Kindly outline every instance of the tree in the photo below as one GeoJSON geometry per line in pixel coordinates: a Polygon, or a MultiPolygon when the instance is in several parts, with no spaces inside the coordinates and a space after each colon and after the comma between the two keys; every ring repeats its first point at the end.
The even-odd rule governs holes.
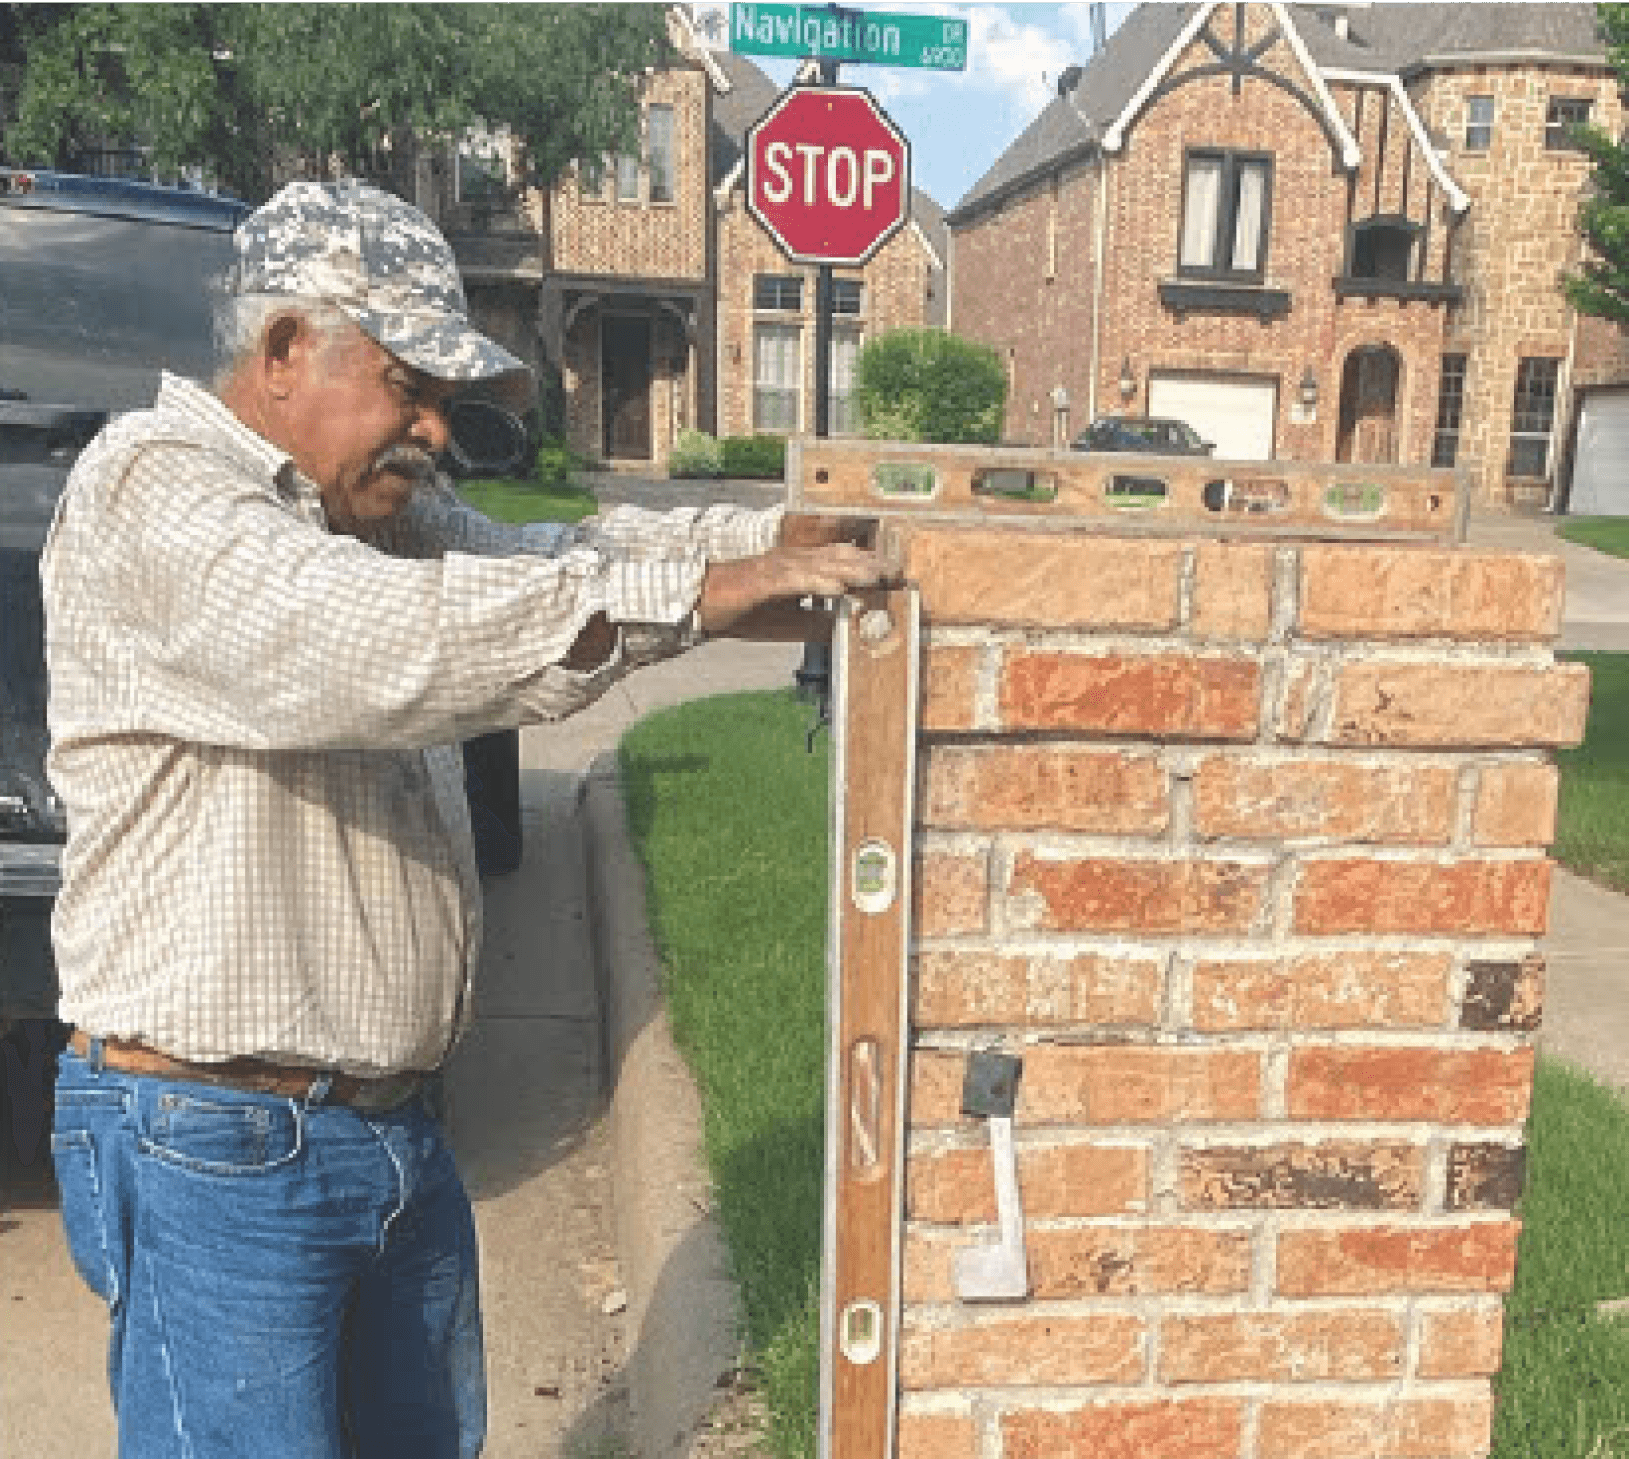
{"type": "Polygon", "coordinates": [[[474,127],[506,126],[522,144],[526,181],[547,187],[572,160],[632,148],[637,135],[638,90],[645,71],[669,57],[664,7],[658,5],[87,4],[6,6],[16,52],[24,59],[16,122],[5,132],[6,153],[18,164],[66,166],[87,147],[141,143],[160,173],[195,167],[253,202],[268,195],[276,161],[302,157],[353,172],[367,172],[382,148],[406,137],[446,142],[474,127]]]}
{"type": "MultiPolygon", "coordinates": [[[[1571,304],[1582,313],[1624,322],[1629,321],[1629,146],[1596,127],[1575,128],[1574,139],[1593,163],[1591,192],[1580,208],[1579,228],[1591,252],[1577,271],[1563,280],[1562,289],[1571,304]]],[[[1629,88],[1629,4],[1605,4],[1596,6],[1599,30],[1607,43],[1608,58],[1624,87],[1629,88]]]]}
{"type": "Polygon", "coordinates": [[[998,354],[989,347],[940,329],[895,329],[872,339],[863,347],[857,364],[856,395],[868,437],[946,443],[994,443],[999,439],[1007,392],[1006,374],[998,354]]]}

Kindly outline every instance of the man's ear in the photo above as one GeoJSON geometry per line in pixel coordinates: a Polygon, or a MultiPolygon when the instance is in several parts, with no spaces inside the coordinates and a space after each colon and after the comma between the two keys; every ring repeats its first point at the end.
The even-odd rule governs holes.
{"type": "Polygon", "coordinates": [[[290,312],[276,315],[266,326],[262,338],[261,361],[270,392],[274,397],[282,398],[288,395],[305,369],[312,354],[312,331],[308,322],[298,314],[290,312]]]}

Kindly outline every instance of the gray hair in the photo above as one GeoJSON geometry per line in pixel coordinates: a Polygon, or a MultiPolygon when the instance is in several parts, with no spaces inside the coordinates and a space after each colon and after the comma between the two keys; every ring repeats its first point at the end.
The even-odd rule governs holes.
{"type": "Polygon", "coordinates": [[[215,362],[215,383],[222,386],[245,360],[259,348],[265,329],[277,315],[296,314],[308,323],[328,347],[360,332],[357,325],[339,307],[326,301],[282,294],[253,293],[242,295],[217,295],[214,308],[215,362]]]}

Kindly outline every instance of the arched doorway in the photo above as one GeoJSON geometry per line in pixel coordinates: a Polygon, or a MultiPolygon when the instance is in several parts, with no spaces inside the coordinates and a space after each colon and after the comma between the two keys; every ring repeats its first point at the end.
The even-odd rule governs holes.
{"type": "Polygon", "coordinates": [[[1370,345],[1353,350],[1346,359],[1342,375],[1336,461],[1378,464],[1397,463],[1399,456],[1397,409],[1402,360],[1390,345],[1370,345]]]}

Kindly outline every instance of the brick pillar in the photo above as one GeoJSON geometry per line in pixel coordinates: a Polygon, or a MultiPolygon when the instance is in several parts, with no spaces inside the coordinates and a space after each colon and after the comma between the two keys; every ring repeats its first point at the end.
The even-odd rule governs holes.
{"type": "Polygon", "coordinates": [[[1552,659],[1563,592],[1558,561],[1413,543],[1111,537],[1000,524],[904,521],[900,530],[925,619],[899,1436],[900,1459],[1348,1459],[1354,1455],[1485,1455],[1505,1292],[1511,1283],[1540,987],[1557,777],[1546,750],[1582,737],[1588,675],[1552,659]],[[1023,1058],[1015,1130],[1032,1296],[1022,1304],[959,1301],[952,1264],[960,1246],[994,1239],[995,1191],[985,1125],[958,1112],[968,1052],[989,1046],[1023,1058]]]}

